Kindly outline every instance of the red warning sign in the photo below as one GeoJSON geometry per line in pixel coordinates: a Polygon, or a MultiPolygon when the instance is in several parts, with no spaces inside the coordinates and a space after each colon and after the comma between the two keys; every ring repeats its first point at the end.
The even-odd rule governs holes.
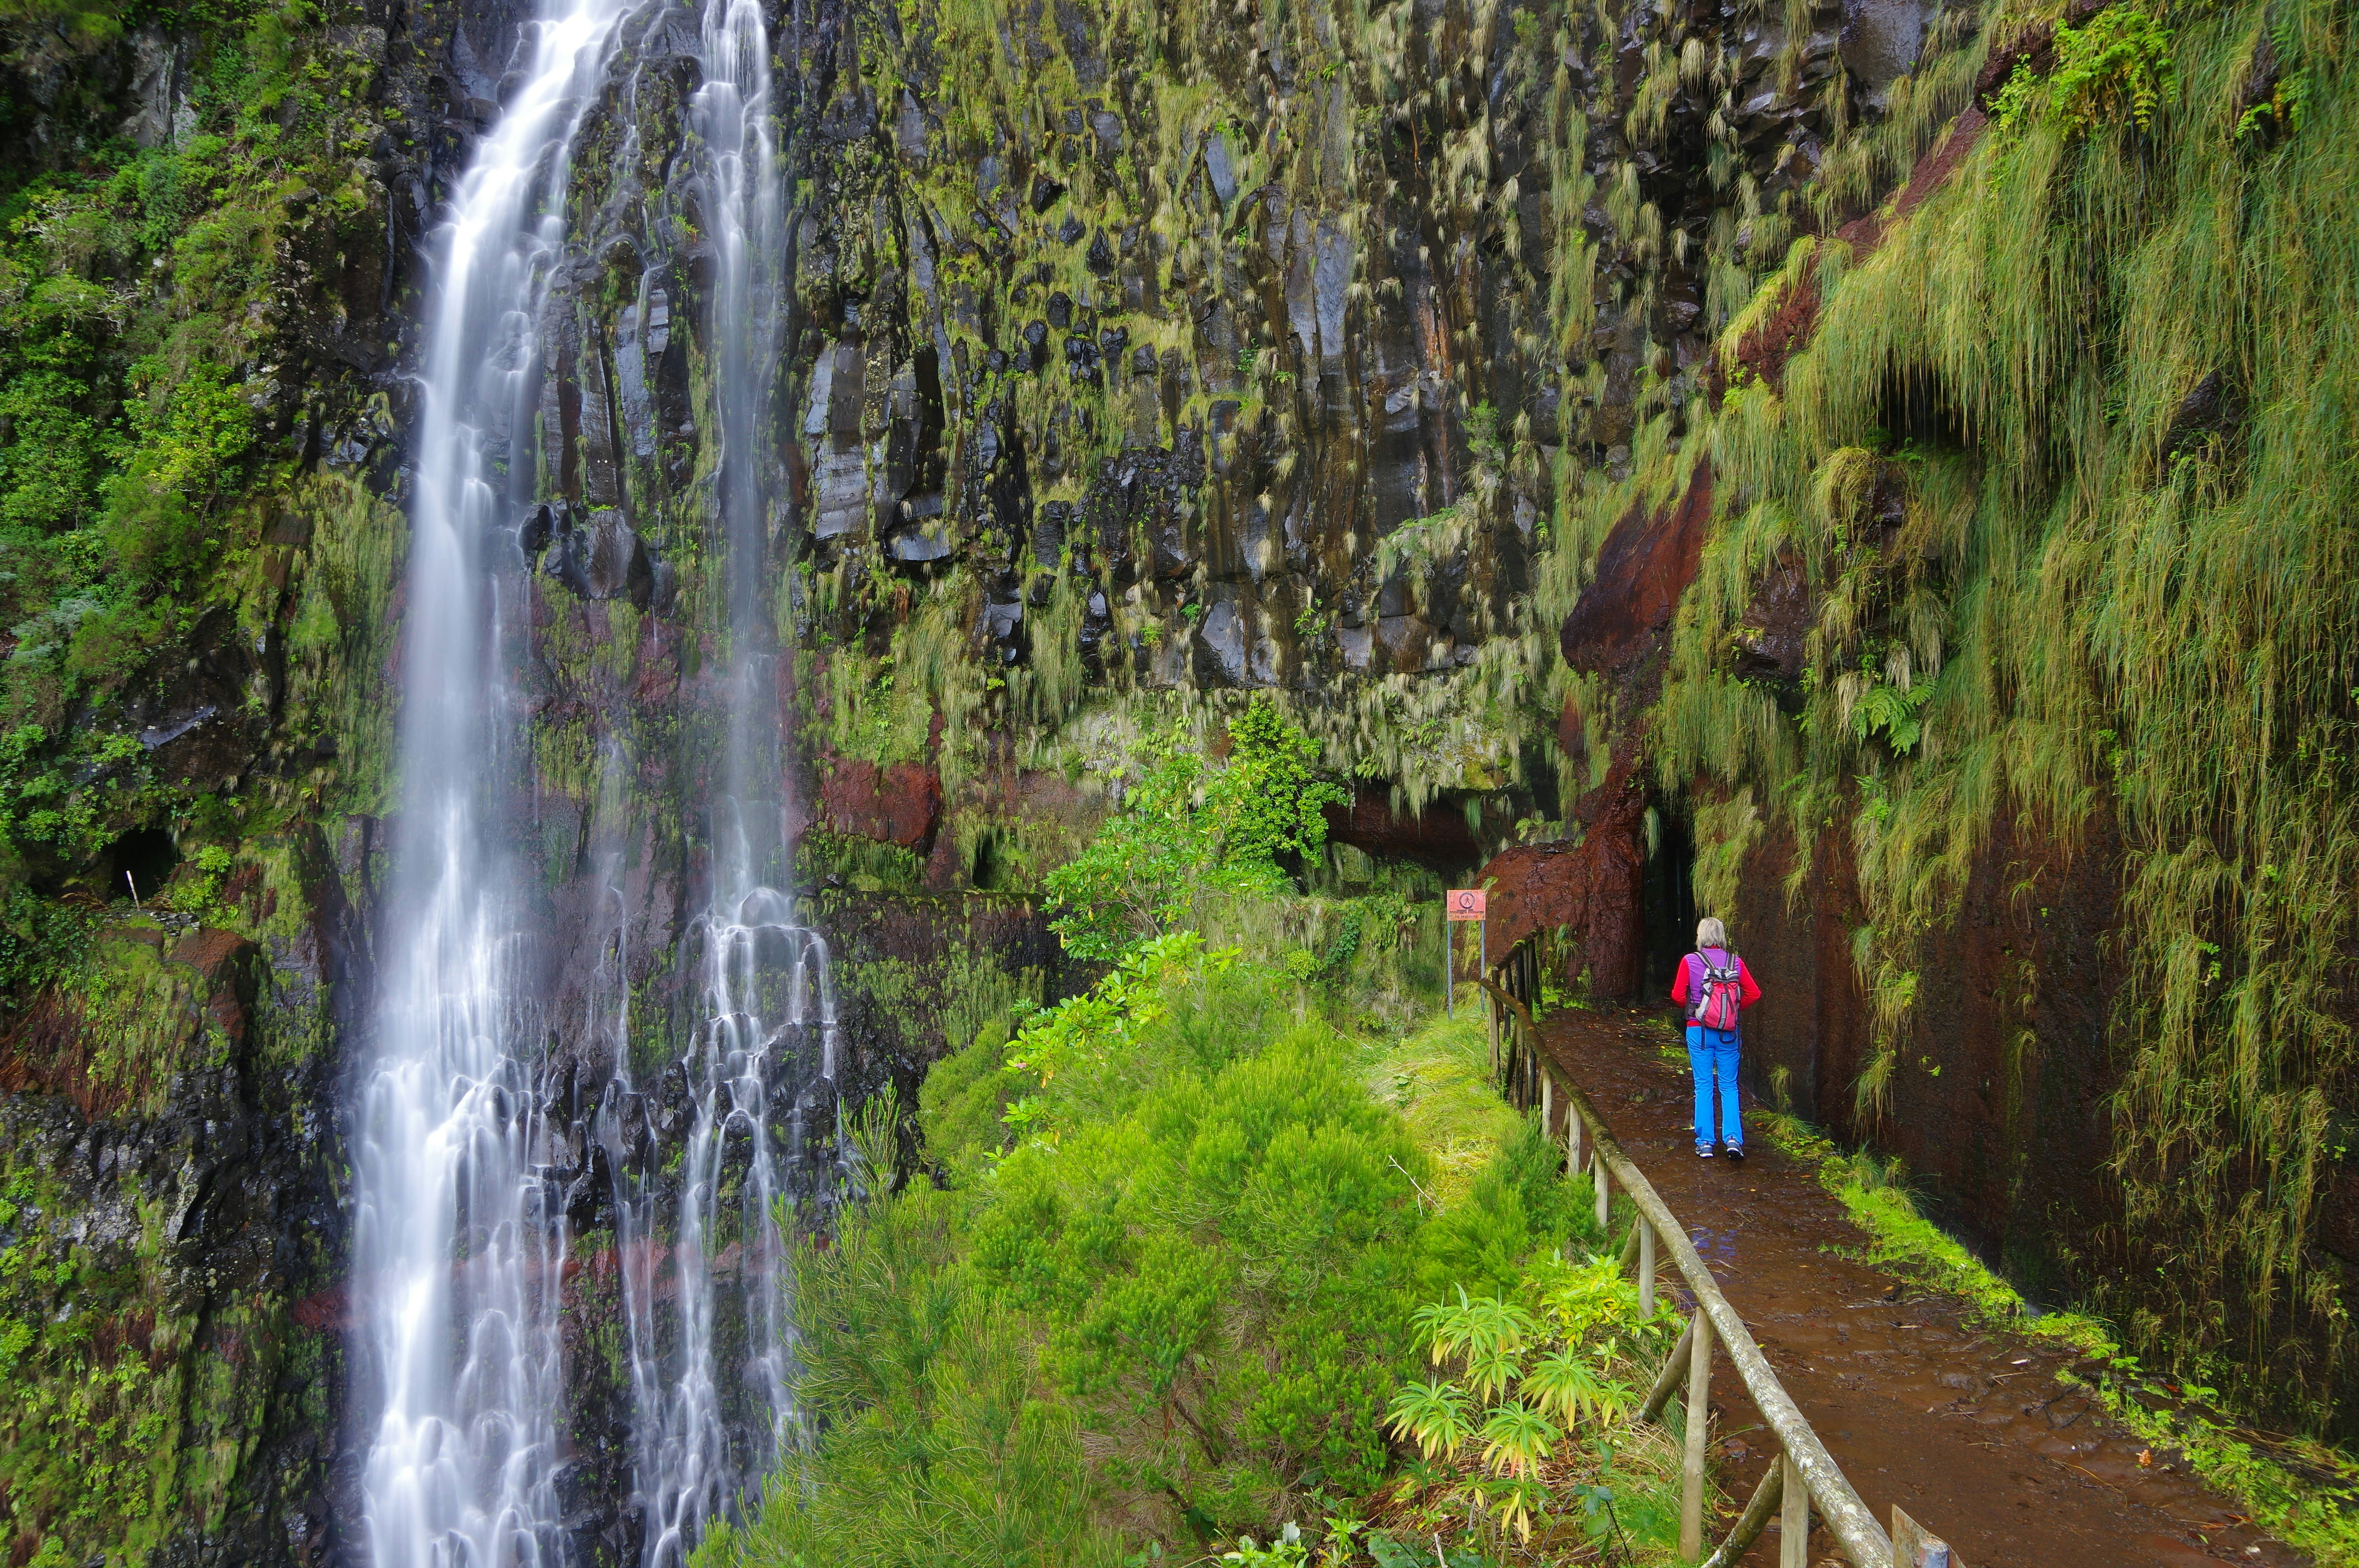
{"type": "Polygon", "coordinates": [[[1486,892],[1479,889],[1450,890],[1446,895],[1447,918],[1451,922],[1482,921],[1485,919],[1486,906],[1486,892]]]}

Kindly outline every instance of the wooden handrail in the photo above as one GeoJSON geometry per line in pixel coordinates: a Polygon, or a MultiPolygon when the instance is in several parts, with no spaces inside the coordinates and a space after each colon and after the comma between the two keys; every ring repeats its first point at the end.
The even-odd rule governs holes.
{"type": "MultiPolygon", "coordinates": [[[[1892,1540],[1862,1500],[1775,1374],[1743,1321],[1697,1253],[1686,1231],[1644,1174],[1621,1150],[1597,1109],[1577,1085],[1565,1076],[1560,1084],[1570,1113],[1586,1126],[1599,1167],[1623,1184],[1646,1224],[1687,1282],[1707,1331],[1706,1342],[1716,1339],[1738,1371],[1751,1399],[1855,1568],[1886,1568],[1895,1562],[1892,1540]]],[[[1485,976],[1478,982],[1512,1014],[1532,1062],[1553,1078],[1557,1071],[1539,1048],[1538,1028],[1526,1005],[1485,976]]],[[[1690,1431],[1700,1430],[1700,1411],[1690,1407],[1690,1431]]],[[[1672,1382],[1678,1353],[1658,1386],[1672,1382]]],[[[1693,1318],[1682,1346],[1691,1343],[1696,1325],[1693,1318]]],[[[1693,1357],[1700,1366],[1706,1353],[1698,1349],[1693,1357]]]]}

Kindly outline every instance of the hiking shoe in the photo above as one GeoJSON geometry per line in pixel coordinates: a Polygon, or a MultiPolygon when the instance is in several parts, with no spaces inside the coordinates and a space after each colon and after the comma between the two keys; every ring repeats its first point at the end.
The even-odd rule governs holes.
{"type": "Polygon", "coordinates": [[[1715,1152],[1713,1145],[1708,1142],[1697,1144],[1696,1149],[1698,1157],[1708,1160],[1713,1158],[1715,1152]]]}
{"type": "Polygon", "coordinates": [[[1734,1163],[1742,1163],[1745,1157],[1745,1146],[1740,1142],[1734,1142],[1724,1145],[1724,1152],[1727,1159],[1734,1163]]]}

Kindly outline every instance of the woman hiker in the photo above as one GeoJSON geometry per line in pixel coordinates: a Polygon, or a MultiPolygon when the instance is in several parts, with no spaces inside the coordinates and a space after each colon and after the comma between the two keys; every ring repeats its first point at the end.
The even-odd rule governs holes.
{"type": "Polygon", "coordinates": [[[1684,1006],[1686,1043],[1694,1080],[1694,1131],[1699,1157],[1712,1158],[1717,1141],[1731,1161],[1741,1162],[1745,1156],[1737,1080],[1740,1056],[1739,1013],[1760,999],[1761,992],[1741,957],[1729,950],[1723,922],[1707,916],[1697,923],[1696,949],[1680,961],[1670,996],[1684,1006]],[[1718,1134],[1714,1135],[1715,1080],[1719,1090],[1718,1134]]]}

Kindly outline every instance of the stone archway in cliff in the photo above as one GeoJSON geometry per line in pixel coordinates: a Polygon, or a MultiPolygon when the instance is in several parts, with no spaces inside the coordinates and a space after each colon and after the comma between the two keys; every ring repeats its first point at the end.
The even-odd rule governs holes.
{"type": "MultiPolygon", "coordinates": [[[[1568,667],[1591,679],[1593,695],[1614,716],[1604,779],[1569,806],[1571,835],[1562,842],[1515,847],[1494,858],[1478,874],[1491,889],[1491,955],[1502,962],[1516,945],[1548,932],[1560,935],[1561,982],[1571,986],[1586,970],[1590,993],[1601,998],[1631,999],[1652,989],[1658,963],[1667,989],[1670,963],[1686,949],[1694,916],[1683,822],[1666,859],[1664,827],[1678,814],[1657,807],[1652,835],[1647,818],[1659,798],[1649,786],[1643,744],[1644,716],[1660,693],[1662,664],[1678,600],[1696,575],[1714,492],[1711,466],[1700,461],[1682,490],[1658,506],[1634,505],[1603,541],[1593,579],[1562,627],[1559,644],[1568,667]]],[[[1585,721],[1569,704],[1558,741],[1577,768],[1589,766],[1585,721]]]]}

